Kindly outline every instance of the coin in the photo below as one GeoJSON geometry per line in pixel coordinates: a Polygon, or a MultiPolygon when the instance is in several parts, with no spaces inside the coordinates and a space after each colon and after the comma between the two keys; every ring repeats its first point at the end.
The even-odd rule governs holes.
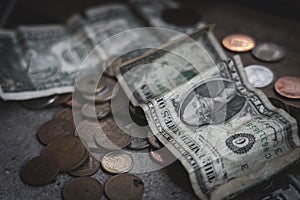
{"type": "Polygon", "coordinates": [[[169,8],[171,9],[167,9],[162,13],[162,17],[166,22],[179,26],[190,26],[194,25],[199,22],[201,18],[199,14],[192,10],[184,8],[169,8]]]}
{"type": "Polygon", "coordinates": [[[52,95],[54,96],[45,97],[41,98],[33,99],[22,101],[20,102],[22,106],[26,107],[24,108],[33,109],[41,109],[46,107],[52,104],[58,97],[58,95],[52,95]]]}
{"type": "Polygon", "coordinates": [[[66,184],[63,189],[63,196],[65,200],[100,200],[103,195],[103,188],[100,182],[99,182],[95,179],[88,177],[81,177],[73,179],[66,184]]]}
{"type": "Polygon", "coordinates": [[[89,156],[85,163],[77,169],[68,173],[71,175],[76,176],[80,176],[80,177],[84,176],[88,176],[92,175],[97,172],[100,166],[100,162],[95,158],[91,155],[89,155],[89,156]]]}
{"type": "Polygon", "coordinates": [[[100,119],[101,119],[107,116],[111,111],[110,103],[106,102],[108,103],[99,104],[95,105],[90,104],[86,104],[82,107],[81,111],[84,116],[89,118],[100,119]]]}
{"type": "Polygon", "coordinates": [[[72,98],[65,103],[65,104],[70,107],[75,108],[81,108],[82,106],[82,105],[79,100],[72,98]]]}
{"type": "Polygon", "coordinates": [[[256,46],[252,51],[253,56],[258,59],[263,61],[270,62],[275,62],[280,60],[283,59],[284,55],[284,52],[282,48],[277,45],[273,43],[267,42],[263,42],[265,43],[260,43],[256,45],[256,46]]]}
{"type": "Polygon", "coordinates": [[[105,192],[107,196],[110,200],[136,200],[140,199],[143,195],[144,191],[144,184],[142,180],[138,177],[134,175],[127,173],[123,174],[121,174],[111,177],[106,183],[104,187],[105,192]]]}
{"type": "Polygon", "coordinates": [[[82,77],[77,81],[75,83],[75,87],[76,91],[86,94],[93,94],[96,92],[102,91],[105,87],[106,86],[105,81],[103,78],[99,79],[101,78],[97,75],[87,75],[83,77],[82,77]]]}
{"type": "Polygon", "coordinates": [[[84,163],[88,156],[88,154],[80,139],[75,136],[70,135],[66,136],[60,137],[54,140],[50,143],[47,146],[43,152],[46,155],[52,156],[58,161],[59,165],[60,171],[72,171],[80,166],[84,163]]]}
{"type": "Polygon", "coordinates": [[[131,141],[127,148],[131,149],[138,150],[144,149],[149,147],[150,145],[147,139],[145,138],[132,137],[131,141]]]}
{"type": "Polygon", "coordinates": [[[300,97],[300,78],[291,76],[284,76],[286,77],[282,77],[275,82],[275,90],[281,95],[285,97],[295,99],[299,99],[300,97]]]}
{"type": "Polygon", "coordinates": [[[222,42],[223,46],[229,50],[236,52],[245,52],[250,50],[254,48],[255,46],[255,42],[253,38],[247,35],[239,34],[231,34],[223,38],[222,42]]]}
{"type": "Polygon", "coordinates": [[[274,105],[273,106],[280,108],[281,108],[287,112],[289,113],[289,109],[287,105],[283,102],[280,100],[275,98],[269,97],[270,102],[274,105]]]}
{"type": "Polygon", "coordinates": [[[154,147],[154,148],[159,149],[162,147],[163,147],[163,146],[156,137],[151,131],[148,131],[148,135],[147,135],[149,143],[154,147]]]}
{"type": "Polygon", "coordinates": [[[272,71],[266,67],[261,65],[250,65],[246,67],[245,68],[246,74],[251,85],[256,88],[262,88],[267,86],[272,83],[274,76],[272,71]]]}
{"type": "Polygon", "coordinates": [[[58,175],[59,171],[59,165],[56,159],[50,156],[46,156],[42,155],[34,158],[25,164],[21,171],[21,177],[24,182],[30,185],[36,186],[40,185],[44,185],[51,182],[58,175]]]}
{"type": "Polygon", "coordinates": [[[85,121],[80,122],[78,126],[77,127],[75,134],[78,135],[83,142],[86,147],[90,150],[94,151],[98,151],[99,149],[100,148],[96,145],[95,138],[95,134],[102,133],[101,128],[99,124],[95,122],[91,122],[87,120],[83,120],[85,121]]]}
{"type": "Polygon", "coordinates": [[[71,135],[74,133],[75,129],[74,125],[72,125],[72,123],[67,120],[63,119],[52,119],[41,126],[38,131],[38,137],[41,143],[47,145],[45,144],[49,144],[51,141],[60,136],[71,135]]]}
{"type": "Polygon", "coordinates": [[[96,144],[101,147],[107,148],[110,149],[115,149],[115,146],[120,147],[118,148],[123,148],[129,145],[131,141],[131,136],[127,134],[122,130],[121,130],[113,119],[113,118],[109,117],[111,118],[106,118],[99,121],[99,125],[100,125],[106,137],[102,137],[104,136],[100,134],[96,134],[95,137],[96,144]],[[116,146],[111,145],[113,144],[116,146]]]}
{"type": "Polygon", "coordinates": [[[74,131],[75,129],[75,125],[73,115],[72,109],[68,108],[66,108],[62,110],[54,117],[57,119],[63,119],[68,120],[74,127],[74,131]]]}
{"type": "Polygon", "coordinates": [[[51,106],[57,106],[67,102],[70,98],[71,100],[72,94],[68,93],[67,94],[63,94],[57,95],[57,97],[53,103],[52,102],[51,106]]]}
{"type": "Polygon", "coordinates": [[[101,103],[106,102],[112,99],[117,93],[118,87],[114,90],[116,83],[116,81],[111,78],[109,78],[103,77],[104,83],[107,86],[104,89],[95,93],[93,94],[95,95],[83,95],[84,98],[90,101],[95,101],[97,103],[101,103]]]}
{"type": "Polygon", "coordinates": [[[168,148],[163,148],[156,150],[152,148],[150,150],[150,155],[153,160],[161,164],[171,163],[171,162],[175,161],[175,157],[171,154],[171,152],[166,149],[168,148]]]}
{"type": "Polygon", "coordinates": [[[114,151],[116,152],[111,152],[105,155],[102,159],[101,164],[104,170],[110,173],[116,174],[119,173],[124,173],[130,171],[133,166],[133,161],[132,157],[128,154],[124,152],[120,151],[114,151]]]}

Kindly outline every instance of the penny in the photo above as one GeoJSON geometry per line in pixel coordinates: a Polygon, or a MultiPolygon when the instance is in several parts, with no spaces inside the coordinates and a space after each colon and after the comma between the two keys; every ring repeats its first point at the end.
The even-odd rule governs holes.
{"type": "Polygon", "coordinates": [[[67,102],[70,98],[71,100],[72,94],[68,93],[66,94],[62,94],[58,95],[54,102],[50,105],[53,106],[57,106],[67,102]]]}
{"type": "Polygon", "coordinates": [[[114,151],[116,152],[111,152],[105,155],[102,159],[101,164],[104,170],[110,173],[114,174],[123,173],[127,172],[131,170],[133,166],[133,161],[132,157],[128,154],[124,152],[120,151],[114,151]]]}
{"type": "Polygon", "coordinates": [[[80,166],[84,163],[88,156],[88,154],[79,137],[78,137],[70,135],[66,136],[60,137],[48,144],[43,153],[46,155],[52,156],[58,161],[59,165],[60,171],[72,171],[80,166]]]}
{"type": "Polygon", "coordinates": [[[174,8],[170,9],[166,9],[162,14],[162,18],[167,22],[178,26],[191,26],[199,22],[201,18],[199,14],[192,10],[184,8],[174,8]]]}
{"type": "Polygon", "coordinates": [[[102,91],[105,87],[106,86],[105,81],[103,78],[99,79],[101,78],[97,75],[87,75],[83,77],[82,77],[77,81],[75,83],[75,87],[76,91],[86,94],[93,94],[96,92],[102,91]]]}
{"type": "Polygon", "coordinates": [[[280,60],[283,59],[284,55],[284,52],[282,48],[275,44],[273,43],[266,42],[258,44],[257,44],[255,48],[252,51],[253,56],[258,59],[263,61],[270,62],[275,62],[280,60]]]}
{"type": "Polygon", "coordinates": [[[82,106],[83,105],[79,102],[80,101],[73,98],[72,98],[65,103],[65,104],[70,107],[75,108],[81,108],[82,106]]]}
{"type": "Polygon", "coordinates": [[[289,109],[287,105],[283,102],[280,100],[275,98],[269,97],[270,102],[274,105],[272,106],[278,107],[276,108],[281,108],[287,112],[289,113],[289,109]]]}
{"type": "Polygon", "coordinates": [[[127,148],[137,150],[141,150],[149,147],[150,145],[147,139],[146,138],[132,137],[131,141],[127,148]]]}
{"type": "Polygon", "coordinates": [[[101,119],[107,116],[111,111],[110,103],[106,102],[108,103],[94,105],[90,104],[86,104],[82,107],[81,111],[84,116],[89,118],[100,119],[101,119]]]}
{"type": "Polygon", "coordinates": [[[85,163],[77,169],[73,171],[69,172],[70,175],[82,177],[83,176],[90,176],[97,172],[100,167],[100,162],[95,158],[91,155],[89,155],[89,156],[85,163]]]}
{"type": "Polygon", "coordinates": [[[143,195],[144,191],[144,184],[142,180],[138,177],[132,174],[126,173],[125,174],[121,174],[111,177],[106,183],[104,187],[105,192],[107,196],[110,200],[136,200],[140,199],[143,195]]]}
{"type": "Polygon", "coordinates": [[[68,120],[74,127],[74,131],[75,129],[75,125],[73,116],[73,112],[72,109],[68,108],[66,108],[62,110],[54,117],[57,119],[63,119],[68,120]]]}
{"type": "Polygon", "coordinates": [[[96,122],[91,122],[87,120],[83,120],[85,121],[80,122],[78,126],[77,125],[76,133],[74,134],[78,135],[83,142],[85,146],[86,146],[88,150],[97,151],[99,150],[99,148],[96,144],[95,139],[95,134],[101,133],[103,132],[101,129],[100,125],[96,122]]]}
{"type": "Polygon", "coordinates": [[[34,158],[25,164],[21,171],[21,177],[24,182],[30,185],[36,186],[40,185],[44,185],[51,182],[51,181],[55,179],[59,172],[59,165],[56,159],[50,156],[43,156],[43,155],[34,158]]]}
{"type": "Polygon", "coordinates": [[[299,99],[300,97],[300,78],[291,76],[284,76],[286,77],[282,77],[275,82],[275,90],[281,95],[288,98],[295,99],[299,99]]]}
{"type": "Polygon", "coordinates": [[[266,67],[261,65],[250,65],[246,67],[245,68],[246,74],[251,85],[256,88],[262,88],[267,86],[272,83],[274,76],[272,71],[266,67]]]}
{"type": "Polygon", "coordinates": [[[148,131],[148,135],[147,135],[149,143],[155,148],[158,149],[162,148],[163,146],[156,137],[151,131],[148,131]]]}
{"type": "Polygon", "coordinates": [[[60,136],[72,135],[74,133],[75,129],[74,125],[72,125],[72,123],[67,120],[63,119],[53,119],[47,122],[39,128],[38,133],[38,137],[41,143],[46,145],[47,144],[48,144],[56,138],[60,136]]]}
{"type": "Polygon", "coordinates": [[[109,149],[116,149],[116,147],[121,148],[123,148],[129,145],[131,141],[131,136],[127,134],[122,130],[121,130],[113,119],[113,118],[109,117],[111,118],[106,118],[99,121],[99,125],[100,125],[106,137],[100,134],[96,134],[95,137],[96,144],[101,147],[103,147],[109,149]]]}
{"type": "Polygon", "coordinates": [[[164,164],[169,163],[175,160],[174,156],[165,148],[159,149],[160,150],[156,150],[152,148],[150,150],[150,155],[152,159],[160,164],[164,164]]]}
{"type": "Polygon", "coordinates": [[[117,93],[118,87],[114,90],[116,83],[116,81],[111,78],[107,78],[103,77],[104,83],[107,86],[102,90],[97,92],[93,95],[83,95],[84,98],[90,101],[95,101],[97,103],[101,103],[106,102],[112,99],[117,93]]]}
{"type": "Polygon", "coordinates": [[[63,196],[65,200],[98,200],[102,198],[103,194],[103,189],[102,184],[95,179],[94,179],[90,177],[81,177],[73,179],[66,184],[63,189],[63,196]]]}
{"type": "Polygon", "coordinates": [[[22,101],[20,102],[22,106],[26,107],[24,108],[33,109],[41,109],[46,107],[52,104],[58,97],[58,95],[52,95],[54,96],[45,97],[41,98],[33,99],[22,101]]]}
{"type": "Polygon", "coordinates": [[[236,52],[244,52],[249,51],[255,47],[255,42],[253,38],[247,35],[239,34],[231,34],[223,38],[222,42],[223,46],[229,50],[236,52]]]}

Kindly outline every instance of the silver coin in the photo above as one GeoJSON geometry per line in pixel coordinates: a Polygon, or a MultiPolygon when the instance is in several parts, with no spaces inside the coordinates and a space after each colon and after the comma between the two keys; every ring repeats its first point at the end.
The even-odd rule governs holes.
{"type": "Polygon", "coordinates": [[[245,66],[245,70],[249,81],[252,86],[256,88],[262,88],[267,86],[272,83],[274,76],[272,71],[266,67],[265,66],[257,65],[250,65],[246,67],[245,66]]]}
{"type": "Polygon", "coordinates": [[[252,51],[253,56],[258,59],[263,61],[270,62],[275,62],[280,60],[283,59],[284,55],[284,52],[282,48],[277,45],[273,43],[272,43],[264,42],[266,43],[261,43],[257,45],[256,46],[252,51]]]}
{"type": "Polygon", "coordinates": [[[135,150],[141,150],[149,147],[150,145],[147,139],[145,138],[132,137],[130,144],[127,147],[127,148],[135,150]]]}
{"type": "Polygon", "coordinates": [[[90,118],[94,118],[101,119],[107,116],[111,111],[110,103],[103,103],[105,104],[100,104],[94,105],[90,104],[86,104],[82,107],[81,111],[84,116],[90,118]]]}
{"type": "Polygon", "coordinates": [[[86,94],[94,94],[95,92],[99,92],[103,90],[104,89],[106,85],[105,83],[105,79],[103,78],[102,77],[99,81],[99,76],[95,75],[86,75],[75,82],[75,87],[76,91],[86,94]]]}
{"type": "Polygon", "coordinates": [[[116,152],[111,152],[105,155],[102,159],[101,164],[104,170],[110,173],[115,174],[123,173],[127,172],[131,170],[134,164],[133,161],[133,159],[130,154],[125,153],[127,152],[119,151],[114,151],[116,152]]]}
{"type": "Polygon", "coordinates": [[[59,98],[59,95],[55,95],[53,96],[40,98],[27,100],[23,101],[20,102],[22,106],[26,107],[24,108],[33,109],[41,109],[51,105],[59,98]]]}

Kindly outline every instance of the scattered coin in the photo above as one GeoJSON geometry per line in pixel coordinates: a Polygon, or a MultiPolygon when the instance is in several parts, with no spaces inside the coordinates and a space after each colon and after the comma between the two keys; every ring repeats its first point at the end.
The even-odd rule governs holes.
{"type": "Polygon", "coordinates": [[[166,149],[168,148],[163,148],[156,150],[152,148],[150,148],[150,154],[151,158],[155,159],[153,160],[159,163],[160,164],[164,164],[169,163],[176,160],[174,156],[170,153],[171,152],[166,149]]]}
{"type": "Polygon", "coordinates": [[[80,122],[78,126],[77,127],[75,134],[78,135],[83,142],[85,146],[86,146],[88,150],[96,151],[100,150],[95,141],[95,134],[101,133],[102,132],[101,128],[99,124],[95,122],[91,122],[87,120],[83,120],[85,121],[80,122]]]}
{"type": "Polygon", "coordinates": [[[41,98],[33,99],[22,101],[20,102],[22,106],[24,106],[26,108],[35,110],[36,109],[41,109],[51,105],[58,97],[58,95],[52,95],[54,96],[45,97],[41,98]]]}
{"type": "Polygon", "coordinates": [[[194,25],[199,22],[201,18],[199,14],[192,10],[184,8],[174,8],[172,9],[167,9],[162,13],[162,17],[166,22],[179,26],[190,26],[194,25]]]}
{"type": "Polygon", "coordinates": [[[73,171],[69,172],[70,175],[82,177],[84,176],[88,176],[92,175],[97,172],[100,167],[100,162],[95,158],[91,155],[89,155],[89,156],[85,163],[77,169],[73,171]]]}
{"type": "Polygon", "coordinates": [[[29,161],[22,169],[21,172],[21,177],[24,182],[30,185],[36,186],[40,185],[44,185],[51,182],[58,175],[59,171],[59,165],[56,159],[50,156],[38,156],[29,161]]]}
{"type": "Polygon", "coordinates": [[[129,149],[137,150],[141,150],[149,147],[150,145],[147,139],[145,138],[132,137],[130,144],[128,146],[129,149]]]}
{"type": "Polygon", "coordinates": [[[133,166],[133,161],[132,157],[128,154],[124,152],[120,151],[115,151],[117,152],[111,152],[107,154],[103,157],[101,162],[103,169],[108,172],[113,174],[124,173],[130,171],[133,166]]]}
{"type": "Polygon", "coordinates": [[[136,200],[140,199],[143,195],[144,191],[144,184],[142,180],[138,177],[134,175],[127,173],[123,174],[121,174],[111,177],[106,183],[104,188],[107,196],[110,200],[136,200]]]}
{"type": "Polygon", "coordinates": [[[75,136],[70,135],[66,136],[60,137],[48,144],[43,153],[48,156],[52,156],[58,161],[59,165],[60,171],[72,171],[80,166],[84,163],[88,156],[88,154],[80,139],[75,136]]]}
{"type": "Polygon", "coordinates": [[[148,131],[148,135],[147,135],[149,143],[155,148],[158,149],[162,148],[163,146],[156,137],[151,131],[148,131]]]}
{"type": "Polygon", "coordinates": [[[39,128],[38,133],[38,137],[41,143],[46,145],[47,144],[48,144],[56,138],[60,136],[70,135],[74,134],[75,128],[73,124],[67,120],[63,119],[53,119],[47,122],[39,128]]]}
{"type": "Polygon", "coordinates": [[[99,92],[103,90],[105,87],[106,86],[105,81],[103,78],[99,79],[101,78],[97,75],[87,75],[83,77],[82,78],[75,82],[75,87],[76,91],[80,92],[84,94],[94,94],[95,92],[99,92]]]}
{"type": "Polygon", "coordinates": [[[284,76],[286,77],[282,77],[275,82],[275,90],[281,95],[285,97],[295,99],[299,99],[300,97],[300,78],[291,76],[284,76]]]}
{"type": "Polygon", "coordinates": [[[65,103],[65,104],[70,107],[75,108],[81,108],[82,106],[82,105],[79,101],[79,100],[72,98],[65,103]]]}
{"type": "Polygon", "coordinates": [[[103,195],[103,188],[100,182],[99,182],[95,179],[88,177],[81,177],[73,179],[66,184],[63,190],[63,196],[65,200],[100,200],[103,195]]]}
{"type": "Polygon", "coordinates": [[[227,36],[222,40],[222,42],[223,46],[229,50],[236,52],[244,52],[249,51],[255,47],[255,42],[253,38],[247,35],[239,34],[231,34],[227,36]]]}
{"type": "Polygon", "coordinates": [[[273,43],[265,42],[257,45],[256,46],[252,51],[253,56],[258,59],[263,61],[270,62],[275,62],[280,60],[283,59],[284,55],[284,52],[282,48],[275,44],[273,43]]]}
{"type": "Polygon", "coordinates": [[[94,105],[90,104],[86,104],[82,107],[81,111],[82,113],[85,117],[97,119],[101,119],[105,117],[111,112],[110,103],[106,102],[106,103],[94,105]]]}
{"type": "Polygon", "coordinates": [[[150,149],[150,154],[153,159],[157,162],[161,164],[164,164],[166,162],[162,154],[158,153],[158,151],[153,149],[150,149]]]}
{"type": "Polygon", "coordinates": [[[251,85],[256,88],[262,88],[267,86],[272,83],[274,76],[272,71],[266,67],[261,65],[250,65],[246,67],[245,68],[246,74],[251,85]]]}
{"type": "Polygon", "coordinates": [[[129,145],[131,141],[131,136],[127,134],[122,130],[121,130],[113,119],[113,118],[109,117],[111,118],[106,118],[99,121],[99,125],[100,125],[106,137],[100,134],[96,134],[95,137],[96,144],[100,147],[106,148],[109,149],[116,149],[116,147],[123,148],[129,145]]]}
{"type": "Polygon", "coordinates": [[[57,97],[53,103],[50,105],[54,107],[55,106],[57,106],[67,102],[70,98],[71,100],[72,94],[68,93],[67,94],[63,94],[57,95],[57,97]]]}
{"type": "Polygon", "coordinates": [[[280,108],[281,108],[287,112],[289,113],[289,109],[287,105],[283,102],[280,100],[276,98],[269,97],[270,102],[274,105],[273,106],[280,108]]]}

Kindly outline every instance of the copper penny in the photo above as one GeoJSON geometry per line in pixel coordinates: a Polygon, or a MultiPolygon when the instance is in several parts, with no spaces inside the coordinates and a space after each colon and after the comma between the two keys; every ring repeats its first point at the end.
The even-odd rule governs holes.
{"type": "Polygon", "coordinates": [[[112,149],[115,149],[116,147],[123,148],[129,145],[131,141],[131,136],[127,134],[122,130],[121,130],[113,119],[113,118],[109,117],[111,118],[106,118],[99,121],[99,123],[106,137],[102,137],[104,136],[100,134],[96,134],[95,137],[96,144],[101,147],[111,149],[110,147],[114,147],[112,149]]]}
{"type": "Polygon", "coordinates": [[[99,182],[95,179],[88,177],[81,177],[73,179],[66,184],[63,190],[63,196],[65,200],[100,200],[103,195],[103,188],[100,182],[99,182]]]}
{"type": "Polygon", "coordinates": [[[60,137],[48,144],[43,153],[46,155],[53,156],[58,161],[59,165],[60,171],[72,171],[80,166],[84,163],[88,156],[88,154],[86,150],[79,137],[78,137],[70,135],[66,136],[60,137]]]}
{"type": "Polygon", "coordinates": [[[119,173],[123,173],[127,172],[131,170],[133,166],[133,161],[132,157],[128,154],[124,152],[120,151],[115,151],[117,152],[111,152],[105,155],[102,159],[101,163],[104,170],[110,173],[116,174],[119,173]]]}
{"type": "Polygon", "coordinates": [[[66,105],[73,108],[81,108],[82,106],[80,101],[76,99],[73,98],[69,99],[66,103],[65,101],[65,105],[66,105]]]}
{"type": "Polygon", "coordinates": [[[285,97],[295,99],[299,99],[300,97],[300,78],[296,77],[288,76],[284,77],[282,77],[276,81],[275,86],[275,90],[281,95],[285,97]]]}
{"type": "Polygon", "coordinates": [[[247,35],[239,34],[231,34],[223,38],[222,42],[223,46],[229,50],[236,52],[244,52],[249,51],[255,47],[255,42],[253,38],[247,35]]]}
{"type": "Polygon", "coordinates": [[[73,171],[69,172],[70,175],[82,177],[83,176],[90,176],[97,172],[100,167],[100,162],[95,158],[91,155],[89,155],[89,156],[85,163],[77,169],[73,171]]]}
{"type": "Polygon", "coordinates": [[[149,131],[147,136],[148,138],[149,143],[154,147],[154,148],[159,149],[164,146],[159,142],[159,141],[155,135],[150,131],[149,131]]]}
{"type": "Polygon", "coordinates": [[[106,183],[104,189],[107,196],[110,200],[136,200],[140,199],[143,195],[144,191],[144,184],[142,180],[138,177],[134,175],[127,173],[123,174],[121,174],[111,177],[106,183]]]}
{"type": "Polygon", "coordinates": [[[72,109],[68,108],[66,108],[62,110],[54,117],[58,119],[63,119],[68,120],[74,127],[74,131],[75,129],[75,125],[73,116],[73,112],[72,109]]]}
{"type": "Polygon", "coordinates": [[[159,162],[157,163],[164,164],[169,163],[174,160],[175,160],[174,156],[165,148],[161,148],[163,149],[156,150],[154,149],[150,149],[150,155],[153,160],[154,158],[154,161],[159,162]]]}
{"type": "Polygon", "coordinates": [[[74,125],[70,122],[68,120],[62,119],[53,119],[47,122],[39,128],[38,133],[38,137],[41,143],[47,145],[45,144],[49,144],[51,141],[60,136],[71,135],[74,133],[75,129],[74,125]]]}
{"type": "Polygon", "coordinates": [[[30,185],[36,186],[40,185],[44,185],[51,182],[58,175],[59,171],[59,165],[56,159],[50,156],[46,156],[42,155],[34,158],[28,162],[26,164],[22,169],[21,172],[21,177],[24,182],[30,185]]]}

